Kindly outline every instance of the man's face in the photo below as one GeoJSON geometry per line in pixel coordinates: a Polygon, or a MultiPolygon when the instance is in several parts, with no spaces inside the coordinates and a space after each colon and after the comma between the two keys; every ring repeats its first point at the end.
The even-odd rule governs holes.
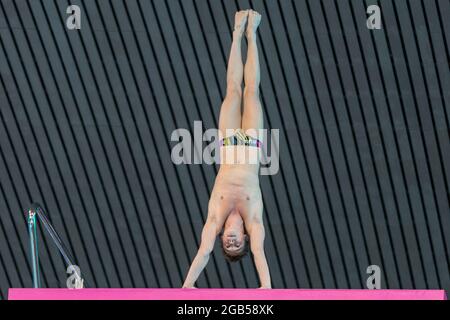
{"type": "Polygon", "coordinates": [[[243,249],[246,235],[245,235],[243,231],[231,230],[226,230],[229,228],[225,229],[222,237],[223,249],[231,255],[238,254],[243,249]]]}

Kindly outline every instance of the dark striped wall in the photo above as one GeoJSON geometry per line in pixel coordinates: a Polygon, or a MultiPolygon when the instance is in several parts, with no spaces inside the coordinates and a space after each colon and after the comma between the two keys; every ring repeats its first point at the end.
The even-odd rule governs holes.
{"type": "MultiPolygon", "coordinates": [[[[68,0],[0,0],[0,297],[5,299],[8,287],[31,287],[31,280],[24,209],[34,200],[47,208],[51,221],[74,253],[90,287],[180,287],[197,248],[216,171],[214,165],[172,165],[170,133],[177,128],[193,129],[194,120],[202,120],[204,129],[217,127],[219,108],[225,92],[225,74],[234,15],[238,9],[253,8],[264,16],[259,34],[262,81],[261,91],[267,128],[280,128],[281,167],[278,175],[261,177],[267,233],[266,250],[275,288],[365,288],[367,266],[374,264],[381,266],[383,288],[450,288],[449,266],[450,250],[450,136],[450,52],[450,0],[272,0],[268,1],[200,0],[70,0],[82,8],[81,30],[69,31],[65,24],[68,0]],[[366,29],[367,5],[378,4],[383,12],[383,31],[366,29]]],[[[204,275],[199,279],[199,287],[257,287],[257,274],[250,257],[233,266],[223,260],[218,245],[204,275]]],[[[65,265],[48,237],[43,237],[40,248],[44,287],[65,287],[65,265]]]]}

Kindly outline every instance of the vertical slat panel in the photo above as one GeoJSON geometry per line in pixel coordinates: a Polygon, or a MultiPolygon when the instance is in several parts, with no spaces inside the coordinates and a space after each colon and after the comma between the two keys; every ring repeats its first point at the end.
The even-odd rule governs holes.
{"type": "MultiPolygon", "coordinates": [[[[174,165],[171,161],[171,133],[178,128],[186,128],[194,135],[194,121],[202,121],[202,130],[217,127],[220,106],[225,94],[227,64],[235,11],[252,7],[263,15],[259,36],[261,68],[261,92],[266,128],[280,129],[280,171],[275,176],[261,176],[267,233],[266,248],[274,288],[364,288],[367,267],[373,263],[381,267],[383,288],[450,288],[449,270],[450,256],[450,167],[449,163],[450,89],[450,31],[445,27],[450,11],[450,1],[411,0],[245,0],[223,1],[191,0],[75,0],[0,0],[0,299],[6,298],[8,287],[31,287],[27,232],[23,210],[33,201],[41,202],[48,211],[53,224],[76,257],[91,287],[180,287],[198,247],[217,167],[209,165],[174,165]],[[66,30],[66,8],[71,4],[82,7],[82,30],[66,30]],[[371,3],[381,6],[383,30],[368,30],[366,9],[371,3]]],[[[203,287],[255,287],[259,283],[251,256],[236,264],[226,263],[217,244],[211,261],[197,284],[203,287]]],[[[44,286],[65,287],[65,266],[50,238],[40,238],[44,286]]],[[[193,149],[200,158],[206,143],[193,149]]]]}

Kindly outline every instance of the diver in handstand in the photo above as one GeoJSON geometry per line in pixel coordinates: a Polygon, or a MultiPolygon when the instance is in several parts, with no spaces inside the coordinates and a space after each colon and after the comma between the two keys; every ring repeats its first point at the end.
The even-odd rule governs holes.
{"type": "Polygon", "coordinates": [[[263,207],[262,196],[259,183],[259,162],[262,142],[263,112],[259,96],[260,74],[260,69],[256,37],[256,32],[261,20],[261,15],[254,10],[244,10],[236,13],[233,37],[227,72],[227,85],[226,96],[221,107],[219,121],[220,155],[220,168],[209,201],[207,219],[202,231],[200,247],[191,265],[183,286],[185,288],[194,288],[197,280],[208,261],[213,248],[216,237],[222,233],[221,239],[224,256],[231,262],[240,260],[250,249],[254,259],[260,282],[260,288],[271,288],[270,274],[264,251],[264,244],[265,232],[263,221],[263,207]],[[241,41],[245,32],[248,44],[247,60],[244,68],[242,61],[241,52],[241,41]],[[243,94],[243,111],[241,111],[242,90],[241,86],[243,78],[245,83],[243,94]]]}

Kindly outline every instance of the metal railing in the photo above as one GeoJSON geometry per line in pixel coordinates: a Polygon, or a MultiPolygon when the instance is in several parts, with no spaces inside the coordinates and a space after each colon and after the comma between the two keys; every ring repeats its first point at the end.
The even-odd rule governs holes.
{"type": "Polygon", "coordinates": [[[27,210],[28,228],[30,243],[30,247],[32,271],[33,288],[41,288],[38,242],[37,223],[40,222],[50,236],[57,247],[69,269],[75,273],[75,283],[73,288],[80,288],[85,286],[84,280],[82,278],[78,268],[72,266],[76,266],[75,261],[53,227],[48,219],[44,209],[40,205],[35,203],[30,206],[27,210]]]}

